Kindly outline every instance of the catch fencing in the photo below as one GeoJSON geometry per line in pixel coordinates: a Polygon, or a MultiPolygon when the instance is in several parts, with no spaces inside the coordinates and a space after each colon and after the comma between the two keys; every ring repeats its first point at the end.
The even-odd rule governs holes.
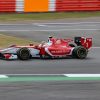
{"type": "Polygon", "coordinates": [[[100,11],[100,0],[0,0],[0,12],[60,12],[75,11],[100,11]]]}
{"type": "Polygon", "coordinates": [[[100,10],[100,0],[56,0],[56,11],[94,11],[97,10],[95,11],[100,10]]]}

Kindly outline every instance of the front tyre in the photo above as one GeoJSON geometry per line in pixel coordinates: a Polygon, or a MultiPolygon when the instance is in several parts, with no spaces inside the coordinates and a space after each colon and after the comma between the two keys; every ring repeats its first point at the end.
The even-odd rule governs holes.
{"type": "Polygon", "coordinates": [[[30,52],[28,48],[21,48],[17,51],[17,55],[20,60],[29,60],[30,58],[30,52]]]}
{"type": "Polygon", "coordinates": [[[77,46],[79,47],[75,47],[72,54],[74,58],[83,59],[85,59],[86,58],[88,53],[87,49],[81,46],[77,46]]]}

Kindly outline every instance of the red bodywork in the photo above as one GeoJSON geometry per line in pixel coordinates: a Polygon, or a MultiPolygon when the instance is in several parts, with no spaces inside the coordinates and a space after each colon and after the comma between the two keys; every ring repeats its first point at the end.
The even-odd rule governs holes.
{"type": "Polygon", "coordinates": [[[82,46],[87,51],[89,51],[88,48],[89,50],[92,45],[92,38],[76,37],[75,36],[74,40],[70,39],[66,39],[50,38],[49,37],[48,42],[42,42],[41,44],[37,45],[31,44],[27,46],[21,46],[13,45],[7,48],[3,49],[0,50],[0,58],[2,58],[2,57],[6,59],[17,59],[18,57],[18,50],[25,49],[27,50],[28,49],[29,54],[30,52],[31,57],[52,57],[52,58],[56,57],[60,57],[73,56],[73,51],[74,53],[76,49],[82,46]],[[74,43],[75,45],[73,46],[69,44],[74,43]]]}
{"type": "Polygon", "coordinates": [[[87,49],[89,49],[92,45],[92,38],[86,38],[82,37],[81,40],[81,45],[87,49]]]}
{"type": "MultiPolygon", "coordinates": [[[[42,55],[46,55],[47,54],[51,56],[63,56],[72,55],[72,52],[75,47],[72,47],[68,44],[71,42],[75,42],[71,39],[62,39],[52,38],[48,40],[51,42],[51,45],[47,45],[45,44],[41,46],[40,50],[40,54],[42,55]]],[[[81,45],[82,46],[87,49],[89,49],[92,45],[92,38],[87,38],[81,37],[80,41],[81,45]]]]}
{"type": "Polygon", "coordinates": [[[72,49],[73,48],[69,46],[68,43],[74,40],[68,39],[69,40],[65,39],[67,40],[63,39],[59,39],[53,38],[49,40],[51,43],[51,45],[47,45],[47,43],[45,46],[45,44],[41,47],[40,52],[41,55],[46,55],[47,54],[51,56],[60,56],[69,55],[71,53],[72,49]]]}
{"type": "Polygon", "coordinates": [[[49,52],[53,55],[55,56],[59,55],[57,56],[62,55],[69,55],[72,49],[73,48],[69,46],[68,43],[73,40],[69,39],[67,40],[63,39],[53,39],[55,38],[51,39],[52,43],[53,44],[49,47],[48,48],[49,52]]]}

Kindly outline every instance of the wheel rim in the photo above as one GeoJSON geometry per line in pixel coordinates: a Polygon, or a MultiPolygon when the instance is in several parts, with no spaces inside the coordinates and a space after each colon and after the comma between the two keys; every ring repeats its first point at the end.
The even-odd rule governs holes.
{"type": "Polygon", "coordinates": [[[21,52],[20,50],[20,55],[22,59],[29,59],[30,54],[29,54],[27,50],[22,50],[21,52]]]}
{"type": "Polygon", "coordinates": [[[79,58],[85,58],[87,54],[87,51],[85,49],[81,48],[77,51],[77,53],[79,58]]]}

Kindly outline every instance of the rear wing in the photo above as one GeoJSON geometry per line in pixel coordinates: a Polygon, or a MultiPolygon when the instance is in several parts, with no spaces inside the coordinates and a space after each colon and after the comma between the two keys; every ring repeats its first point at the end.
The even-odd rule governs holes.
{"type": "Polygon", "coordinates": [[[78,46],[82,46],[86,48],[86,49],[90,49],[92,46],[92,38],[79,37],[75,37],[74,40],[74,41],[78,46]]]}

